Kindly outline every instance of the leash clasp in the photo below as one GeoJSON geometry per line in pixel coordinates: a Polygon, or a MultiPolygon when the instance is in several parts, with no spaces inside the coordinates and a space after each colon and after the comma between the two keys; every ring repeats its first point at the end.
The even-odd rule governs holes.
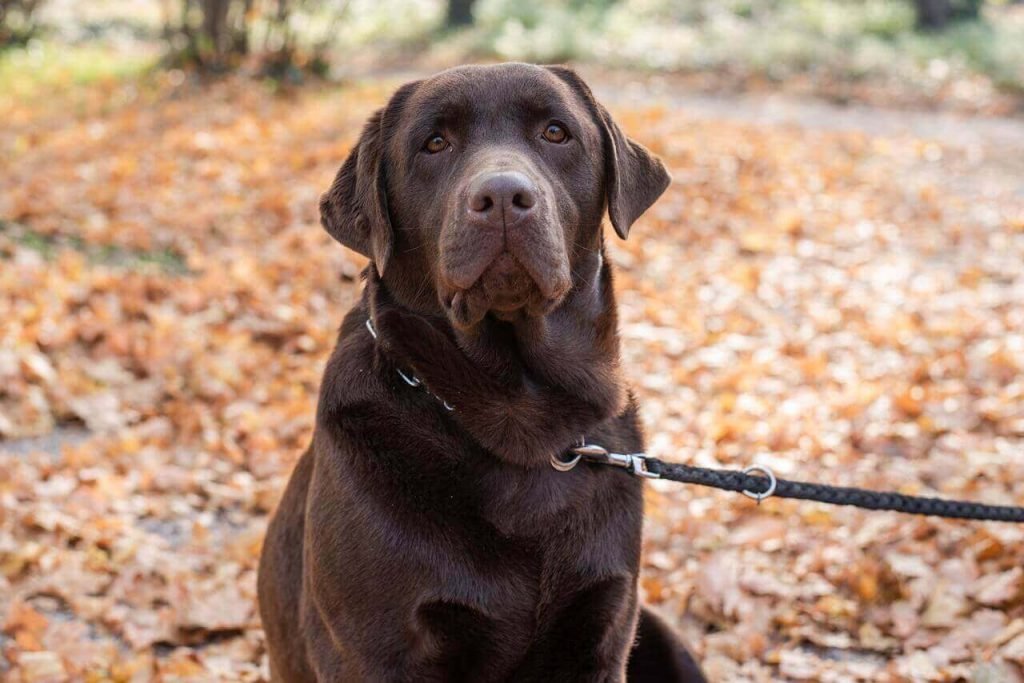
{"type": "Polygon", "coordinates": [[[567,461],[563,461],[556,455],[552,455],[551,464],[557,471],[568,471],[574,468],[582,459],[595,464],[608,465],[623,468],[636,476],[655,479],[660,478],[659,474],[649,470],[647,466],[647,456],[643,453],[622,454],[610,452],[601,445],[581,443],[581,445],[568,449],[576,456],[567,461]]]}

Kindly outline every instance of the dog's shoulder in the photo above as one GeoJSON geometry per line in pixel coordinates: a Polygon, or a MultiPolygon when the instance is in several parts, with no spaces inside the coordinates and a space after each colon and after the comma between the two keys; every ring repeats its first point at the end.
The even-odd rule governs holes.
{"type": "Polygon", "coordinates": [[[339,330],[335,347],[328,360],[325,368],[320,392],[318,421],[351,407],[366,404],[379,404],[387,401],[387,389],[377,370],[374,340],[367,326],[367,315],[363,306],[355,306],[347,313],[339,330]]]}

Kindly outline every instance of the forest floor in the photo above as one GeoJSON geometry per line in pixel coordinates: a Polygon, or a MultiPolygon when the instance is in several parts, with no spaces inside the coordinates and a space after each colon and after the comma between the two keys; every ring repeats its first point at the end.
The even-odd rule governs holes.
{"type": "MultiPolygon", "coordinates": [[[[310,434],[319,379],[341,318],[356,297],[361,259],[336,245],[318,226],[317,204],[367,116],[400,81],[396,76],[278,93],[247,79],[226,79],[201,88],[170,73],[142,82],[97,83],[0,104],[0,444],[0,677],[9,680],[264,680],[266,668],[254,594],[256,559],[269,513],[310,434]]],[[[592,72],[591,79],[626,131],[665,158],[675,182],[624,243],[609,236],[617,276],[625,367],[641,398],[651,454],[670,460],[730,468],[763,462],[787,478],[1024,505],[1024,126],[1017,120],[838,106],[768,95],[722,96],[689,94],[670,79],[592,72]]],[[[1024,529],[1018,526],[950,522],[776,500],[756,505],[742,496],[656,482],[649,487],[642,593],[682,628],[715,681],[1024,681],[1024,529]]]]}

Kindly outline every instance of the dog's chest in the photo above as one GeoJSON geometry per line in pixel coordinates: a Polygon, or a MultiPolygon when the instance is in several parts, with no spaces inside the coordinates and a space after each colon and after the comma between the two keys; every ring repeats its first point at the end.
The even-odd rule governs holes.
{"type": "Polygon", "coordinates": [[[478,500],[479,514],[503,536],[541,539],[553,533],[563,526],[568,518],[576,515],[588,505],[596,492],[594,484],[588,477],[569,472],[562,473],[550,469],[510,471],[506,469],[502,471],[492,470],[482,472],[478,480],[479,492],[478,500]]]}

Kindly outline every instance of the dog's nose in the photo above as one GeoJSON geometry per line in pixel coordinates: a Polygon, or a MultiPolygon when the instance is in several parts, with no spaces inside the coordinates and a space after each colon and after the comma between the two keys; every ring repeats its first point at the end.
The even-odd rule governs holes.
{"type": "Polygon", "coordinates": [[[504,171],[484,174],[477,178],[470,187],[469,196],[469,208],[477,217],[497,226],[510,225],[520,220],[531,213],[536,203],[537,190],[533,182],[524,174],[513,171],[504,171]]]}

